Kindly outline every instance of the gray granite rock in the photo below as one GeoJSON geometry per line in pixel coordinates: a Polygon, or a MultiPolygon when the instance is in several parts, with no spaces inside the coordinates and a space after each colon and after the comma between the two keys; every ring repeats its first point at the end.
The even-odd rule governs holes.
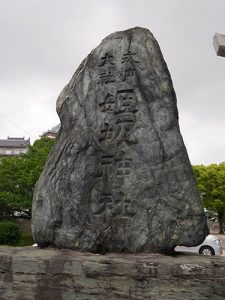
{"type": "Polygon", "coordinates": [[[105,38],[99,46],[90,53],[77,70],[69,83],[62,91],[57,101],[57,109],[61,122],[61,128],[44,170],[37,184],[33,201],[33,235],[39,246],[53,245],[60,248],[78,249],[82,251],[143,252],[170,252],[177,244],[191,246],[201,243],[207,234],[207,227],[192,170],[179,128],[176,98],[170,75],[156,40],[147,29],[134,28],[121,32],[116,32],[105,38]]]}

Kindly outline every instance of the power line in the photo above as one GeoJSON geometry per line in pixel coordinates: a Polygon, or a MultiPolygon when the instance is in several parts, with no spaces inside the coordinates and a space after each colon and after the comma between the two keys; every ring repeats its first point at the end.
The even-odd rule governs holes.
{"type": "Polygon", "coordinates": [[[30,136],[36,139],[39,138],[35,136],[29,132],[25,129],[20,126],[13,121],[7,118],[3,115],[0,113],[0,116],[4,119],[10,123],[24,132],[30,136]]]}

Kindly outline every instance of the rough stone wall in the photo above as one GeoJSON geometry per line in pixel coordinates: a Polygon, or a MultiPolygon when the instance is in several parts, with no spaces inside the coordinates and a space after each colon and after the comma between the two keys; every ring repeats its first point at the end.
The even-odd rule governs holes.
{"type": "Polygon", "coordinates": [[[225,259],[221,257],[211,257],[195,255],[164,256],[159,254],[142,254],[134,255],[112,254],[102,255],[76,252],[70,250],[40,249],[32,247],[18,248],[0,247],[0,300],[29,300],[33,299],[44,300],[104,300],[125,299],[156,300],[160,299],[165,300],[203,300],[207,299],[214,300],[220,300],[225,299],[225,259]]]}

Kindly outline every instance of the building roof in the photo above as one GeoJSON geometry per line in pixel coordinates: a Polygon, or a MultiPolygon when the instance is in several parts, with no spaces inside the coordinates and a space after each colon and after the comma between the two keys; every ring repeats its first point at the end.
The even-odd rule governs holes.
{"type": "Polygon", "coordinates": [[[61,124],[59,124],[57,125],[53,127],[52,127],[50,131],[55,133],[59,133],[58,132],[61,126],[61,124]]]}
{"type": "Polygon", "coordinates": [[[23,138],[8,137],[7,139],[0,139],[0,147],[3,148],[28,148],[26,147],[30,146],[30,139],[25,140],[24,136],[23,138]]]}
{"type": "Polygon", "coordinates": [[[59,130],[60,130],[61,124],[59,124],[55,126],[50,129],[42,134],[41,137],[46,137],[44,136],[52,135],[56,136],[59,130]]]}

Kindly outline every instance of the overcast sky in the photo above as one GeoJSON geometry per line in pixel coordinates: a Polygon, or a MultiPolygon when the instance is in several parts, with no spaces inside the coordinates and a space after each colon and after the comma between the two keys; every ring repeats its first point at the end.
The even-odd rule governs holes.
{"type": "Polygon", "coordinates": [[[213,46],[213,36],[215,32],[225,34],[225,0],[79,0],[0,0],[0,138],[25,136],[33,141],[39,137],[42,133],[59,123],[55,108],[57,96],[70,79],[82,60],[87,56],[89,52],[99,44],[104,37],[115,31],[122,30],[137,26],[146,27],[152,32],[158,41],[170,71],[177,96],[180,124],[181,130],[189,155],[192,164],[202,164],[219,163],[225,161],[225,58],[216,56],[213,46]]]}

